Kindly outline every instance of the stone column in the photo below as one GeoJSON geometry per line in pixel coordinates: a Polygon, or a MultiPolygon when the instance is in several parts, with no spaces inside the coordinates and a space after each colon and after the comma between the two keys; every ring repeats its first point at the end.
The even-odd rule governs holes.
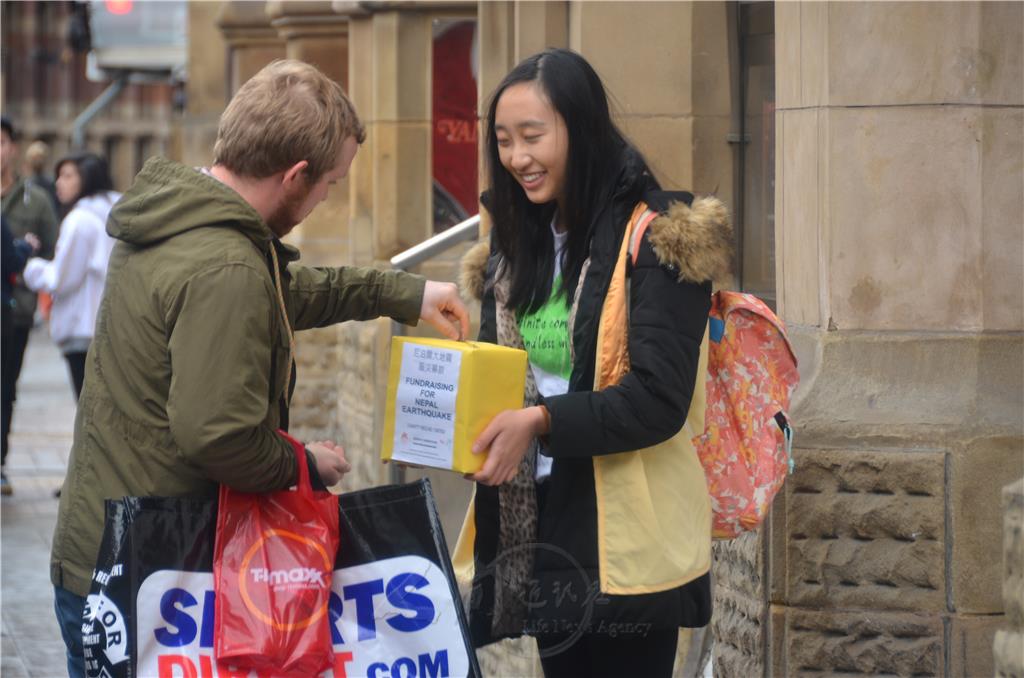
{"type": "Polygon", "coordinates": [[[373,81],[371,130],[374,137],[373,163],[374,183],[374,254],[376,259],[387,259],[429,237],[432,231],[431,205],[432,183],[431,158],[431,19],[427,14],[389,11],[373,15],[373,81]]]}
{"type": "Polygon", "coordinates": [[[383,261],[432,235],[431,102],[432,19],[441,17],[474,15],[475,3],[454,1],[361,3],[334,0],[334,8],[348,17],[350,24],[350,93],[367,128],[368,138],[353,165],[351,177],[351,249],[354,261],[364,264],[383,261]]]}
{"type": "Polygon", "coordinates": [[[915,4],[779,3],[775,6],[777,95],[776,246],[779,307],[797,350],[803,382],[792,409],[797,428],[796,466],[765,533],[727,549],[760,577],[754,591],[738,598],[762,630],[723,639],[747,664],[718,662],[722,675],[794,675],[804,672],[952,676],[992,675],[992,634],[1004,620],[1000,588],[1000,487],[1022,473],[1022,331],[1024,324],[1022,141],[1024,106],[1022,57],[1024,6],[1012,3],[915,4]]]}
{"type": "MultiPolygon", "coordinates": [[[[492,2],[478,2],[478,56],[479,60],[478,83],[478,133],[480,157],[479,168],[479,186],[482,193],[488,186],[488,170],[486,158],[486,116],[492,93],[505,75],[517,63],[515,10],[517,3],[511,0],[496,0],[492,2]]],[[[481,206],[477,212],[481,215],[480,240],[488,239],[491,227],[490,216],[481,206]]]]}
{"type": "Polygon", "coordinates": [[[186,86],[186,114],[179,118],[180,140],[180,161],[189,166],[209,166],[212,162],[219,118],[228,101],[227,68],[226,60],[227,48],[224,37],[216,23],[223,10],[224,2],[202,2],[188,4],[188,26],[190,38],[188,42],[188,61],[190,65],[186,86]]]}
{"type": "Polygon", "coordinates": [[[727,143],[730,121],[729,29],[726,3],[655,2],[605,3],[573,2],[569,4],[569,47],[581,53],[596,68],[610,94],[613,113],[623,130],[642,151],[665,188],[716,194],[729,204],[732,197],[732,152],[727,143]],[[610,44],[622,45],[620,49],[609,49],[610,44]]]}
{"type": "MultiPolygon", "coordinates": [[[[330,1],[277,1],[267,3],[267,14],[271,19],[271,23],[285,43],[287,57],[310,63],[347,89],[348,79],[349,33],[348,18],[335,13],[330,1]]],[[[348,261],[348,246],[349,188],[347,179],[338,182],[330,191],[327,199],[289,235],[287,240],[301,249],[304,263],[312,265],[337,265],[348,261]]]]}
{"type": "Polygon", "coordinates": [[[227,44],[227,77],[229,98],[248,79],[271,61],[285,57],[285,44],[271,24],[266,12],[266,2],[259,0],[230,0],[225,2],[217,22],[227,44]]]}
{"type": "Polygon", "coordinates": [[[611,3],[502,1],[479,3],[481,115],[485,115],[490,93],[516,62],[549,46],[568,47],[582,53],[597,70],[612,97],[613,113],[625,131],[645,154],[667,187],[717,194],[729,204],[732,198],[732,154],[727,142],[730,125],[729,23],[726,3],[654,2],[611,3]],[[609,44],[622,45],[623,49],[609,49],[609,44]]]}
{"type": "MultiPolygon", "coordinates": [[[[549,47],[567,47],[569,39],[569,3],[564,1],[553,1],[517,0],[514,4],[514,45],[516,62],[549,47]]],[[[499,77],[503,77],[505,73],[501,73],[499,77]]]]}
{"type": "MultiPolygon", "coordinates": [[[[373,161],[375,141],[368,128],[367,138],[356,157],[349,178],[349,260],[356,265],[368,265],[374,262],[373,234],[374,212],[374,184],[373,161]]],[[[365,125],[369,125],[372,113],[374,83],[373,58],[373,18],[369,13],[353,10],[348,13],[349,27],[348,93],[357,109],[365,125]]]]}
{"type": "Polygon", "coordinates": [[[693,184],[693,159],[691,150],[693,143],[692,50],[693,3],[685,2],[592,3],[576,2],[570,4],[570,47],[585,56],[601,77],[612,98],[613,111],[624,132],[636,143],[665,185],[689,189],[693,184]],[[607,49],[610,39],[623,46],[621,50],[607,49]]]}

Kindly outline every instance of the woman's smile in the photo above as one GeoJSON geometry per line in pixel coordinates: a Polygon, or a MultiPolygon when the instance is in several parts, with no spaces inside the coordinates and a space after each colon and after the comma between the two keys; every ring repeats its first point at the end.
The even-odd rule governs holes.
{"type": "Polygon", "coordinates": [[[527,174],[520,174],[518,175],[520,183],[527,191],[531,191],[539,189],[543,183],[544,178],[547,176],[547,172],[534,172],[527,174]]]}

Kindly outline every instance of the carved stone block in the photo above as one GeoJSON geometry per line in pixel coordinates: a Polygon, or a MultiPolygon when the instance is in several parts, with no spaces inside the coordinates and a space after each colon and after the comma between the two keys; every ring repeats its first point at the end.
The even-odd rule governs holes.
{"type": "Polygon", "coordinates": [[[729,541],[716,542],[713,546],[714,611],[711,625],[714,637],[713,656],[715,674],[720,678],[744,678],[763,675],[763,647],[765,632],[763,619],[765,595],[762,576],[761,539],[760,532],[751,532],[729,541]]]}
{"type": "Polygon", "coordinates": [[[867,608],[886,610],[945,610],[945,582],[944,455],[939,452],[858,452],[822,450],[796,451],[796,474],[787,482],[786,523],[788,565],[786,604],[834,609],[867,608]]]}
{"type": "Polygon", "coordinates": [[[787,651],[786,662],[788,676],[855,675],[944,676],[943,620],[938,616],[903,613],[853,612],[819,612],[788,609],[786,616],[787,651]]]}

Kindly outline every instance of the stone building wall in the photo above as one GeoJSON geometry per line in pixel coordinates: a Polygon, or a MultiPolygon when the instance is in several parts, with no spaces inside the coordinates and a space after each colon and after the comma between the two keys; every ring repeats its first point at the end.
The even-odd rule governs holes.
{"type": "Polygon", "coordinates": [[[736,576],[719,577],[716,598],[720,612],[739,596],[732,619],[719,617],[716,671],[721,675],[892,675],[965,676],[992,675],[992,635],[1004,621],[1000,566],[999,488],[1023,472],[1024,283],[1021,266],[1023,197],[1022,5],[1006,3],[890,4],[777,3],[776,11],[776,255],[780,314],[789,326],[801,365],[802,384],[792,412],[797,424],[795,470],[765,527],[748,543],[718,545],[716,552],[736,576]],[[759,584],[742,580],[746,570],[760,572],[759,584]]]}

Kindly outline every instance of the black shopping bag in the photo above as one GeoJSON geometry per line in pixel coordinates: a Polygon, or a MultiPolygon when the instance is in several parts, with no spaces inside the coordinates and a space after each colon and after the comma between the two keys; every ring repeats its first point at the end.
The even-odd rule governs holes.
{"type": "MultiPolygon", "coordinates": [[[[334,669],[322,675],[343,678],[358,676],[415,678],[480,675],[428,479],[414,483],[369,489],[340,496],[340,546],[336,557],[328,614],[335,656],[334,669]]],[[[83,623],[87,675],[94,678],[267,678],[217,662],[214,655],[214,600],[212,567],[217,500],[131,497],[108,502],[104,536],[83,623]]]]}

